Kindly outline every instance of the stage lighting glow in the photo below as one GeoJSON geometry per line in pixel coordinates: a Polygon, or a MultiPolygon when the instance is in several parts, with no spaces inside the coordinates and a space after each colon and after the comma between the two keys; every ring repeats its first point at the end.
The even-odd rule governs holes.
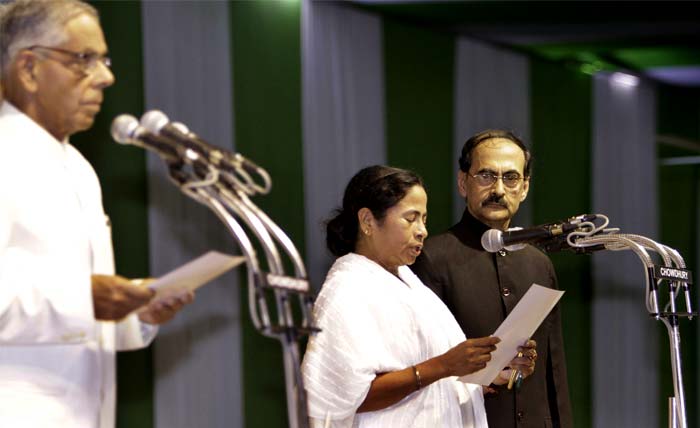
{"type": "Polygon", "coordinates": [[[616,72],[612,74],[611,79],[612,82],[620,86],[629,87],[634,87],[638,86],[639,82],[639,77],[625,73],[620,72],[616,72]]]}

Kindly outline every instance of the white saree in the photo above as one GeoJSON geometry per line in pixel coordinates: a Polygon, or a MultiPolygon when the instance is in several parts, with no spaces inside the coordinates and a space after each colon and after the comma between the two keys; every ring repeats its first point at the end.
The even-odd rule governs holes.
{"type": "Polygon", "coordinates": [[[361,427],[424,427],[428,428],[471,427],[487,427],[481,386],[461,383],[456,377],[445,378],[409,395],[399,402],[385,409],[373,412],[355,413],[364,400],[377,373],[401,370],[441,354],[466,339],[446,305],[405,266],[399,268],[400,280],[374,262],[362,256],[351,253],[336,260],[329,273],[315,304],[314,313],[316,325],[323,330],[310,339],[302,366],[312,426],[340,428],[361,427]]]}

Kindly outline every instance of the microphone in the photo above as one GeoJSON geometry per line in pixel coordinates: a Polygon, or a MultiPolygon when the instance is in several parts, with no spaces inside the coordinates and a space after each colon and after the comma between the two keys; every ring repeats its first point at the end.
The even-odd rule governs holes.
{"type": "Polygon", "coordinates": [[[162,112],[158,110],[152,110],[145,113],[141,118],[141,125],[151,133],[173,141],[196,152],[209,161],[215,166],[223,170],[233,174],[237,173],[236,169],[241,168],[251,174],[261,174],[261,168],[250,160],[238,153],[231,153],[217,147],[203,140],[199,136],[188,130],[184,124],[170,122],[169,118],[162,112]]]}
{"type": "Polygon", "coordinates": [[[139,122],[135,117],[127,114],[121,114],[113,120],[110,131],[112,137],[117,143],[127,145],[134,145],[156,153],[169,164],[175,164],[182,163],[182,157],[179,149],[168,141],[147,131],[139,122]]]}
{"type": "MultiPolygon", "coordinates": [[[[547,242],[554,241],[558,241],[566,236],[566,234],[580,228],[581,223],[590,222],[598,217],[593,214],[585,214],[569,218],[563,222],[558,222],[517,230],[502,231],[495,229],[491,229],[487,231],[482,235],[481,242],[482,246],[486,251],[494,253],[517,244],[530,243],[535,243],[539,246],[546,246],[547,242]]],[[[556,249],[563,249],[560,245],[556,249]]]]}

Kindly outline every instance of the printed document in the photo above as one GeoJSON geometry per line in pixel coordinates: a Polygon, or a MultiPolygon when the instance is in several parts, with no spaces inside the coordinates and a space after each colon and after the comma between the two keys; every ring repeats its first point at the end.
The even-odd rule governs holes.
{"type": "MultiPolygon", "coordinates": [[[[500,338],[501,342],[497,344],[497,348],[492,354],[492,359],[488,362],[486,367],[476,372],[459,378],[463,382],[488,386],[518,353],[518,347],[523,345],[532,335],[554,307],[565,292],[533,284],[499,327],[492,335],[500,338]]],[[[537,343],[538,347],[546,345],[537,343]]]]}
{"type": "Polygon", "coordinates": [[[246,259],[242,256],[233,256],[214,251],[211,251],[179,267],[148,284],[148,287],[157,292],[154,298],[158,300],[186,290],[193,291],[242,263],[246,259]]]}

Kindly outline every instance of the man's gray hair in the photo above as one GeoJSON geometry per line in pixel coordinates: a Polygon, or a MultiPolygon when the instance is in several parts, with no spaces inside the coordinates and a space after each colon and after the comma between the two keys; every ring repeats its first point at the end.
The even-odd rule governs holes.
{"type": "Polygon", "coordinates": [[[66,35],[63,27],[72,19],[84,13],[99,19],[97,10],[90,5],[79,0],[17,0],[0,6],[0,73],[4,78],[15,56],[20,50],[34,46],[56,46],[65,41],[66,35]]]}

